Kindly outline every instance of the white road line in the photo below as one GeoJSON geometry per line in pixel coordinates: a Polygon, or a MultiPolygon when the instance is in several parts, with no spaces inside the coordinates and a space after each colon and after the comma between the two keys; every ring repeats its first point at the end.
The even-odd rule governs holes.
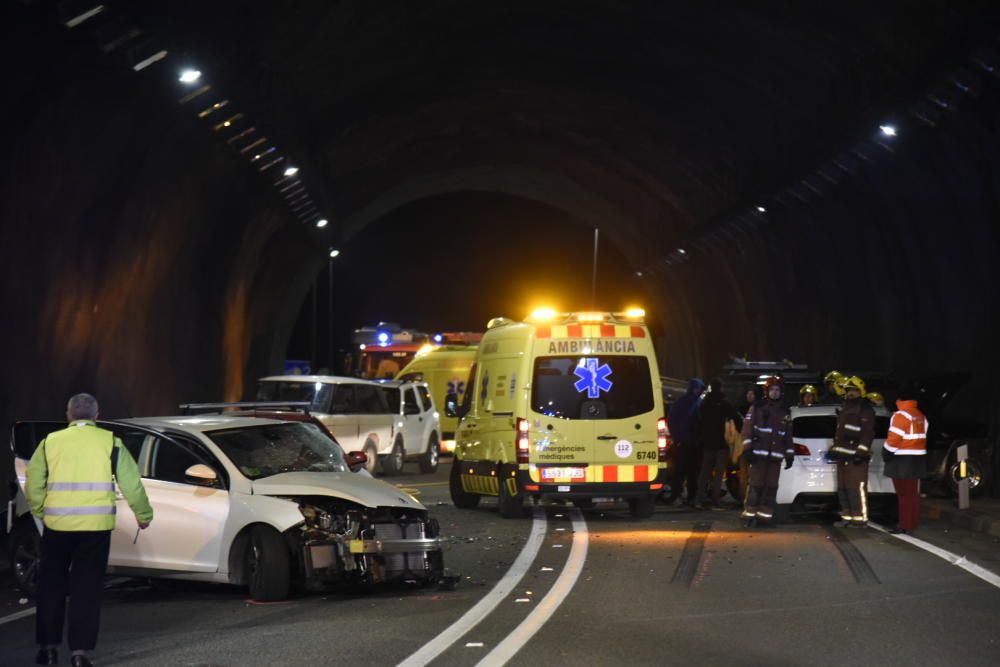
{"type": "Polygon", "coordinates": [[[479,623],[497,607],[499,603],[508,597],[526,573],[534,560],[544,540],[547,527],[547,521],[544,510],[539,506],[535,506],[532,528],[526,543],[512,565],[490,592],[460,618],[422,647],[399,664],[399,667],[421,667],[428,664],[479,623]]]}
{"type": "MultiPolygon", "coordinates": [[[[1000,575],[969,561],[963,556],[958,555],[907,534],[889,534],[893,537],[900,539],[937,556],[987,582],[995,587],[1000,588],[1000,575]]],[[[889,531],[883,526],[869,522],[869,526],[886,533],[889,531]]]]}
{"type": "Polygon", "coordinates": [[[588,533],[586,523],[580,511],[575,509],[570,513],[574,531],[572,547],[566,564],[553,586],[531,614],[478,663],[477,667],[498,667],[506,664],[536,633],[551,617],[572,590],[582,570],[588,550],[588,533]]]}
{"type": "Polygon", "coordinates": [[[33,607],[22,610],[4,617],[0,618],[0,625],[15,621],[19,619],[33,615],[36,613],[36,609],[33,607]]]}

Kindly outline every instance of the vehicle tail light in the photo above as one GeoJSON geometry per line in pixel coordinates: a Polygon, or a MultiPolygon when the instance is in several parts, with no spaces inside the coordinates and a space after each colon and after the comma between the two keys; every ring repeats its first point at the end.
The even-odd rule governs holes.
{"type": "Polygon", "coordinates": [[[540,491],[539,490],[539,485],[535,484],[526,484],[524,487],[525,491],[534,492],[540,491]]]}
{"type": "Polygon", "coordinates": [[[670,437],[666,418],[659,418],[657,422],[658,437],[657,441],[658,451],[658,462],[666,462],[668,459],[668,451],[670,444],[670,437]]]}
{"type": "Polygon", "coordinates": [[[800,456],[810,456],[811,452],[808,447],[802,444],[798,443],[794,443],[795,449],[795,455],[800,456]]]}
{"type": "Polygon", "coordinates": [[[650,490],[654,490],[654,491],[663,489],[664,485],[663,483],[652,483],[654,484],[650,484],[650,490]]]}
{"type": "Polygon", "coordinates": [[[516,423],[517,425],[517,463],[528,463],[530,450],[530,426],[527,419],[519,418],[516,423]]]}

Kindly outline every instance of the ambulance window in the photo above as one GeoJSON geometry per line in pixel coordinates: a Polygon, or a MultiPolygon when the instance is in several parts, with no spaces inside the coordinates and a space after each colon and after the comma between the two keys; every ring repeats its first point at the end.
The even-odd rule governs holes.
{"type": "MultiPolygon", "coordinates": [[[[461,393],[462,405],[461,414],[468,414],[471,409],[471,404],[476,392],[474,391],[465,391],[461,393]]],[[[470,370],[466,387],[474,387],[477,370],[477,364],[474,363],[470,370]]]]}
{"type": "Polygon", "coordinates": [[[640,356],[606,356],[594,357],[560,356],[537,358],[534,364],[532,386],[532,408],[535,412],[558,418],[571,419],[623,419],[647,413],[654,409],[654,388],[647,359],[640,356]]]}

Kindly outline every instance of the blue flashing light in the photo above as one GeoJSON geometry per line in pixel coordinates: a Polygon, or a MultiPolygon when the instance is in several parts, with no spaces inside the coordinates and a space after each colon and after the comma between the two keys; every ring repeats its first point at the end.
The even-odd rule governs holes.
{"type": "Polygon", "coordinates": [[[390,335],[386,332],[379,332],[376,337],[377,341],[380,345],[387,345],[390,339],[390,335]]]}
{"type": "Polygon", "coordinates": [[[435,334],[433,337],[433,341],[437,343],[441,343],[443,340],[443,336],[440,334],[435,334]]]}

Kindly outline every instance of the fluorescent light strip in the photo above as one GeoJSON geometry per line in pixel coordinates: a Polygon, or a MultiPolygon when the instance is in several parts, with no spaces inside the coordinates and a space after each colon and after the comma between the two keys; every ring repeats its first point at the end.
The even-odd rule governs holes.
{"type": "Polygon", "coordinates": [[[100,13],[105,9],[105,5],[97,5],[91,9],[65,22],[65,25],[70,28],[74,28],[91,18],[100,13]]]}
{"type": "Polygon", "coordinates": [[[161,50],[148,58],[138,63],[133,66],[134,71],[138,72],[155,63],[165,58],[168,53],[166,50],[161,50]]]}

